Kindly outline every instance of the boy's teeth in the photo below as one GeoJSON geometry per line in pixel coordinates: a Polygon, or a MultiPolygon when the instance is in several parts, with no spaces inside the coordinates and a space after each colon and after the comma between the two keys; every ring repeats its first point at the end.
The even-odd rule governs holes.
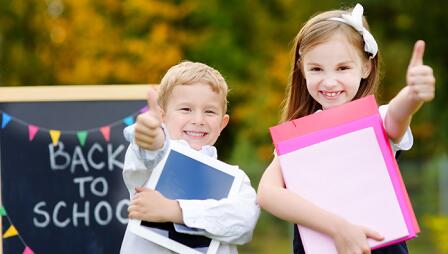
{"type": "Polygon", "coordinates": [[[204,136],[204,133],[200,132],[188,132],[187,130],[187,134],[193,136],[199,136],[197,137],[201,136],[204,136]]]}

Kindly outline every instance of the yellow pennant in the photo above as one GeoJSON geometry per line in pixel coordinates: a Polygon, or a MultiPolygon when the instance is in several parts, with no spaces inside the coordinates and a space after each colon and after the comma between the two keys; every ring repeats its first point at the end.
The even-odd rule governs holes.
{"type": "Polygon", "coordinates": [[[18,231],[16,229],[12,224],[8,229],[3,235],[3,238],[6,238],[18,235],[18,231]]]}
{"type": "Polygon", "coordinates": [[[53,145],[56,145],[58,142],[59,138],[61,134],[61,131],[57,130],[50,130],[49,133],[51,137],[53,145]]]}

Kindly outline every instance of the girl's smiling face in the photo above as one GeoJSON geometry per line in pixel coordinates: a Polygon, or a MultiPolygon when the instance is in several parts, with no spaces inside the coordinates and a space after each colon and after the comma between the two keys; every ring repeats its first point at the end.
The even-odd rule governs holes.
{"type": "Polygon", "coordinates": [[[362,79],[369,76],[371,69],[371,65],[370,61],[363,62],[362,58],[356,49],[347,39],[342,33],[336,33],[326,41],[317,45],[303,53],[302,70],[306,81],[307,89],[311,96],[325,109],[344,104],[353,100],[357,93],[362,79]]]}

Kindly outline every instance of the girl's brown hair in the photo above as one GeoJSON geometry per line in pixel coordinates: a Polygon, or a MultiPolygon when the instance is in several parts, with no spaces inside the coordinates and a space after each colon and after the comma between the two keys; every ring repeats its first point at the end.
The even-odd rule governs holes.
{"type": "MultiPolygon", "coordinates": [[[[364,41],[362,35],[352,27],[344,23],[328,19],[335,17],[341,17],[341,14],[350,14],[352,10],[335,10],[321,13],[308,20],[296,36],[292,55],[294,60],[291,73],[290,82],[286,90],[287,96],[283,103],[281,122],[287,121],[314,113],[316,110],[321,109],[321,105],[311,97],[307,89],[306,82],[302,69],[301,56],[309,50],[317,45],[327,41],[333,34],[340,33],[347,37],[348,41],[352,44],[364,61],[371,61],[371,71],[368,77],[362,80],[358,91],[354,98],[355,99],[376,93],[379,77],[379,53],[371,59],[369,53],[364,52],[364,41]]],[[[367,22],[363,16],[363,26],[368,29],[367,22]]]]}

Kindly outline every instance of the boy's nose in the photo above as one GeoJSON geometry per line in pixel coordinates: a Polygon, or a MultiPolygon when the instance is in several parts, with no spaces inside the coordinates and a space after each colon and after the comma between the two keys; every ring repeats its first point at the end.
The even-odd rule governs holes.
{"type": "Polygon", "coordinates": [[[193,117],[193,123],[198,124],[202,124],[204,119],[204,117],[202,113],[200,112],[196,112],[193,117]]]}

